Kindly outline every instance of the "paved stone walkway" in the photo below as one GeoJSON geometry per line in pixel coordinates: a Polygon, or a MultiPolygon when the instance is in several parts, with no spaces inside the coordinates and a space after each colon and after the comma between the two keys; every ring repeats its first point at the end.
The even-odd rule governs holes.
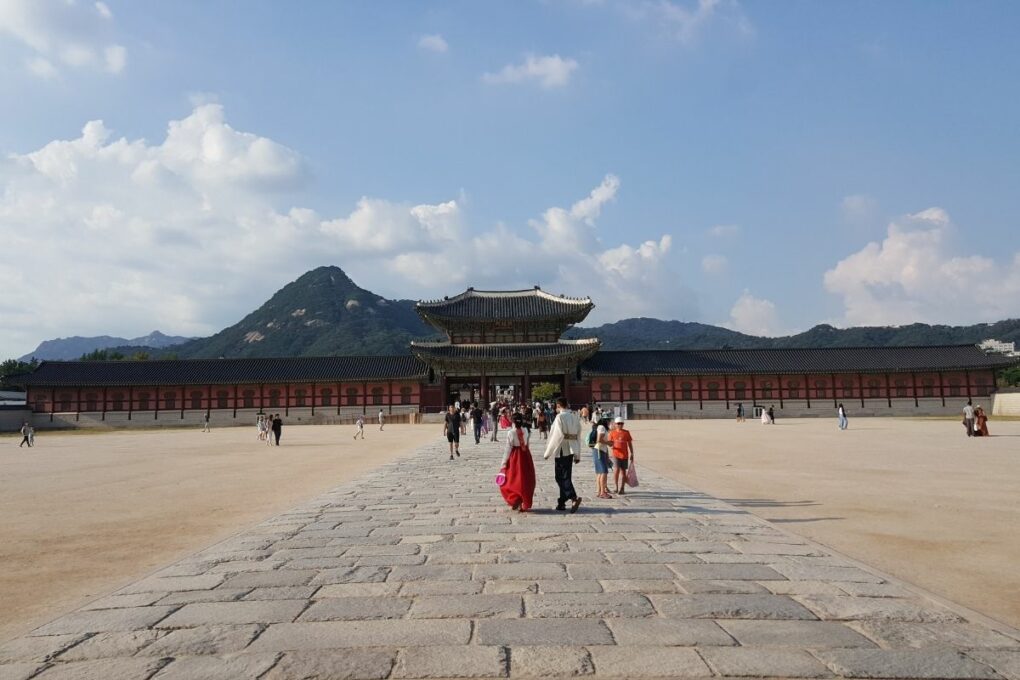
{"type": "MultiPolygon", "coordinates": [[[[641,488],[616,501],[587,499],[575,516],[555,512],[551,464],[536,458],[539,480],[535,513],[510,514],[492,482],[500,453],[495,444],[465,442],[463,458],[448,462],[444,443],[432,445],[193,556],[0,647],[0,679],[229,679],[569,677],[665,678],[684,677],[1012,678],[1020,680],[1020,637],[1016,631],[998,632],[784,532],[742,510],[642,470],[641,488]]],[[[588,459],[577,470],[580,490],[593,488],[588,459]]]]}

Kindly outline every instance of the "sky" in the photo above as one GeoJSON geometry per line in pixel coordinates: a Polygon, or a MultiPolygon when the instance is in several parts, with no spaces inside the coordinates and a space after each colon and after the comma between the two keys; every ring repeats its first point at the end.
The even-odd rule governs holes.
{"type": "Polygon", "coordinates": [[[338,265],[360,286],[389,298],[416,299],[456,294],[466,288],[509,289],[540,285],[549,292],[594,298],[593,324],[640,316],[712,323],[755,334],[780,335],[828,322],[836,326],[929,323],[967,324],[1020,316],[1020,8],[1016,2],[759,2],[728,0],[526,0],[441,2],[164,2],[103,0],[0,0],[0,357],[21,356],[45,339],[74,335],[210,334],[236,322],[287,283],[318,265],[338,265]]]}

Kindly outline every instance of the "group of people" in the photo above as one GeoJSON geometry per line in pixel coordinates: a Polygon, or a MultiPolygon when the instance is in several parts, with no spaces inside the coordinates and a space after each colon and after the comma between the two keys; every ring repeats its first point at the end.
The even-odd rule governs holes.
{"type": "MultiPolygon", "coordinates": [[[[571,410],[565,398],[558,398],[554,404],[555,414],[551,419],[543,459],[553,458],[555,479],[559,492],[556,511],[576,512],[582,501],[573,484],[573,467],[581,462],[582,436],[590,449],[595,471],[596,497],[607,499],[613,498],[608,489],[608,471],[615,467],[614,492],[624,494],[628,467],[633,465],[634,456],[633,439],[622,418],[617,417],[610,426],[610,419],[598,411],[598,418],[592,417],[593,411],[585,406],[579,414],[571,410]],[[586,427],[590,430],[586,435],[584,431],[586,427]]],[[[530,448],[530,431],[526,426],[525,414],[517,410],[509,414],[502,414],[508,418],[507,434],[498,477],[501,493],[509,506],[515,511],[526,512],[531,511],[536,481],[534,463],[530,448]]]]}
{"type": "Polygon", "coordinates": [[[989,432],[987,423],[988,419],[982,406],[975,406],[969,398],[963,410],[963,424],[965,428],[967,437],[978,436],[989,436],[989,432]]]}
{"type": "Polygon", "coordinates": [[[258,440],[265,442],[267,446],[275,445],[279,446],[282,433],[282,427],[283,423],[280,414],[258,414],[256,423],[258,440]]]}

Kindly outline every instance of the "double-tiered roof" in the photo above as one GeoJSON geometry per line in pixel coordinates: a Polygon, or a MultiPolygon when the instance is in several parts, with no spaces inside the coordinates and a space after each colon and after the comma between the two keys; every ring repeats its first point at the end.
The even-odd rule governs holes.
{"type": "Polygon", "coordinates": [[[532,289],[508,291],[482,291],[471,288],[458,295],[440,300],[423,301],[416,304],[416,310],[423,319],[447,335],[448,340],[443,342],[415,342],[411,344],[411,352],[421,360],[444,372],[490,373],[496,371],[507,371],[524,373],[537,371],[560,372],[569,371],[596,352],[600,345],[598,340],[565,341],[560,337],[567,328],[583,320],[594,306],[590,298],[573,298],[549,294],[536,286],[532,289]]]}

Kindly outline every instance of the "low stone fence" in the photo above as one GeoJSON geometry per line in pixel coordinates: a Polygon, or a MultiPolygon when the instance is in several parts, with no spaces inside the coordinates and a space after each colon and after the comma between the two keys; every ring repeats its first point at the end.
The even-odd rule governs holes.
{"type": "MultiPolygon", "coordinates": [[[[200,410],[170,411],[136,411],[129,413],[123,411],[109,412],[58,413],[52,414],[26,412],[36,429],[103,429],[201,427],[204,423],[205,411],[200,410]]],[[[378,408],[369,407],[366,413],[359,407],[341,407],[338,415],[336,407],[317,407],[313,415],[311,407],[297,407],[265,410],[266,415],[278,413],[286,425],[311,424],[353,424],[361,415],[369,426],[377,421],[378,408]]],[[[209,411],[211,427],[254,427],[259,413],[257,409],[221,410],[209,411]]],[[[415,422],[418,416],[417,406],[394,406],[391,413],[388,407],[383,407],[386,423],[402,423],[415,422]]]]}
{"type": "Polygon", "coordinates": [[[995,396],[991,414],[993,416],[1020,416],[1020,388],[1007,388],[997,392],[995,396]]]}

